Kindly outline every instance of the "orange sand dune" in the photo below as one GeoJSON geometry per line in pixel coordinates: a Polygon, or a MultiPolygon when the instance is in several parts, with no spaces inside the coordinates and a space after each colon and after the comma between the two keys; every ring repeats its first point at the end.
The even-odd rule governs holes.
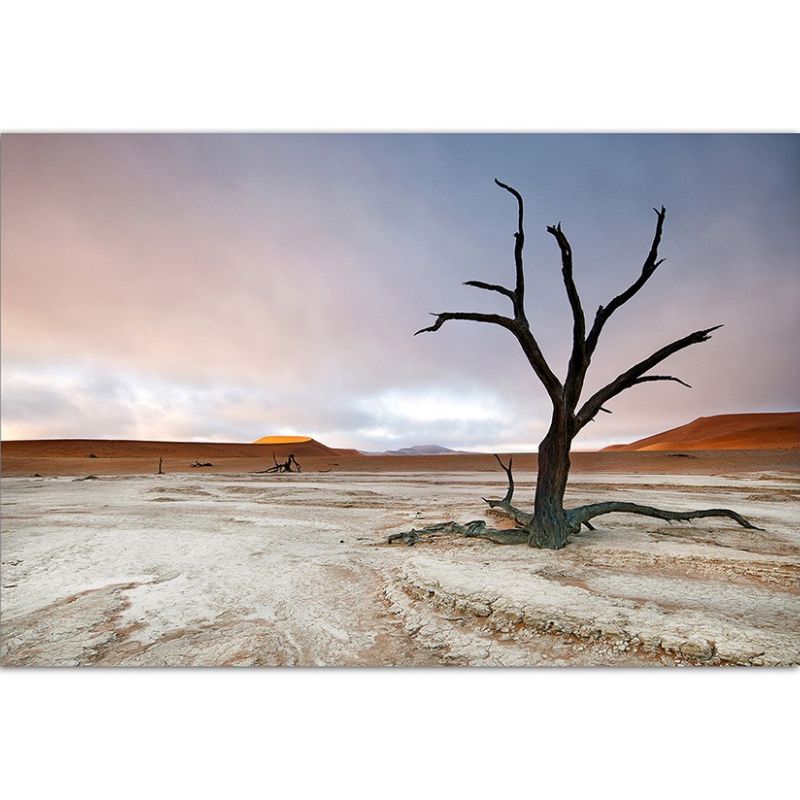
{"type": "MultiPolygon", "coordinates": [[[[435,456],[367,456],[329,448],[313,440],[306,443],[275,445],[118,441],[101,440],[43,440],[2,442],[2,476],[115,476],[155,474],[162,456],[165,473],[216,474],[246,474],[260,471],[272,465],[272,451],[280,461],[293,451],[305,474],[353,472],[374,474],[403,472],[416,473],[481,472],[492,474],[502,485],[504,477],[492,454],[458,453],[435,456]],[[212,467],[192,468],[194,461],[212,463],[212,467]]],[[[798,450],[725,450],[698,452],[690,458],[672,458],[670,453],[653,451],[633,452],[576,452],[571,455],[572,473],[665,474],[731,474],[743,472],[786,470],[797,472],[798,450]]],[[[537,470],[536,453],[514,453],[514,467],[519,475],[537,470]]]]}
{"type": "Polygon", "coordinates": [[[795,449],[800,447],[800,412],[787,412],[780,413],[733,414],[699,418],[688,424],[627,444],[615,445],[605,448],[604,451],[664,451],[687,450],[752,450],[795,449]]]}
{"type": "Polygon", "coordinates": [[[259,444],[199,442],[164,442],[154,441],[79,439],[6,441],[2,443],[2,452],[4,460],[9,457],[87,458],[93,453],[98,459],[113,458],[174,458],[206,461],[216,458],[270,458],[273,451],[279,456],[285,456],[291,452],[299,459],[303,457],[336,457],[336,451],[310,438],[295,437],[292,442],[259,444]]]}

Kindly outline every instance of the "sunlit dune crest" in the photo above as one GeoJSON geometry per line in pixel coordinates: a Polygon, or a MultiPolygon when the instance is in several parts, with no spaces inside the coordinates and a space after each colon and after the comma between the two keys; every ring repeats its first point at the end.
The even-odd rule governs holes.
{"type": "Polygon", "coordinates": [[[284,444],[303,443],[311,441],[311,437],[299,436],[264,436],[252,442],[255,444],[284,444]]]}

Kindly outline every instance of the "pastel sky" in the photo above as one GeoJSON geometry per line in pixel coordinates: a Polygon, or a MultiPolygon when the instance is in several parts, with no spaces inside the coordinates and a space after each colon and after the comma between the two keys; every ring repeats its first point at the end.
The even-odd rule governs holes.
{"type": "Polygon", "coordinates": [[[548,426],[549,402],[510,334],[493,326],[453,321],[434,334],[412,337],[435,310],[506,311],[507,299],[461,285],[470,278],[512,285],[515,202],[492,183],[497,176],[526,195],[528,317],[552,366],[563,377],[570,343],[570,315],[561,281],[558,249],[544,227],[560,220],[573,246],[576,278],[588,316],[637,277],[653,234],[655,205],[668,207],[662,254],[667,260],[641,293],[611,319],[599,346],[587,386],[589,392],[662,345],[699,328],[725,323],[712,339],[672,357],[663,369],[693,385],[645,384],[624,394],[575,441],[579,449],[632,440],[705,416],[731,412],[796,410],[800,404],[800,329],[798,137],[793,135],[245,135],[3,135],[2,139],[2,435],[4,439],[77,437],[250,441],[267,434],[305,434],[333,446],[380,450],[430,442],[463,449],[533,450],[548,426]]]}

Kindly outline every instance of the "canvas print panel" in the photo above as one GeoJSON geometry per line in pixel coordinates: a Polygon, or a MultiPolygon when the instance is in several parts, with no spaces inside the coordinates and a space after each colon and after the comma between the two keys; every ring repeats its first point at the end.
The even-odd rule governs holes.
{"type": "Polygon", "coordinates": [[[2,137],[2,661],[5,666],[530,666],[790,665],[800,663],[797,310],[798,137],[789,135],[635,135],[15,134],[2,137]]]}

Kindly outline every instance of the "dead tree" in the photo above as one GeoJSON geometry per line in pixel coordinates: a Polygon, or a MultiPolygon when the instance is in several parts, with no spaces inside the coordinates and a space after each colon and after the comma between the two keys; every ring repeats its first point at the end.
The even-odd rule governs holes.
{"type": "Polygon", "coordinates": [[[285,462],[277,462],[274,451],[273,454],[273,458],[274,466],[257,472],[261,474],[268,473],[289,473],[294,472],[293,465],[297,468],[298,473],[302,472],[300,464],[296,460],[294,455],[290,454],[285,462]]]}
{"type": "Polygon", "coordinates": [[[160,475],[164,474],[162,467],[163,461],[163,457],[159,457],[159,461],[158,470],[157,474],[160,475]]]}
{"type": "MultiPolygon", "coordinates": [[[[437,332],[447,321],[460,320],[496,325],[513,334],[553,405],[550,426],[538,449],[538,473],[532,514],[512,506],[514,487],[510,460],[507,468],[500,462],[507,474],[508,490],[503,500],[486,500],[487,505],[513,518],[519,527],[513,532],[487,529],[485,523],[470,523],[459,532],[505,542],[525,541],[532,546],[553,549],[564,547],[570,534],[578,533],[582,524],[591,527],[590,519],[615,512],[645,515],[668,521],[716,516],[729,518],[746,528],[756,528],[749,521],[729,509],[710,509],[687,512],[672,512],[627,502],[605,502],[565,510],[563,501],[569,473],[571,443],[575,436],[601,412],[610,413],[605,405],[624,391],[646,382],[668,381],[691,387],[672,375],[652,374],[651,370],[675,353],[708,340],[719,325],[693,332],[664,346],[632,366],[581,403],[584,382],[603,329],[611,316],[638,293],[663,262],[658,253],[666,212],[664,208],[656,209],[656,224],[653,239],[639,276],[628,288],[597,309],[592,325],[588,326],[573,275],[573,254],[571,246],[560,224],[547,226],[546,230],[554,238],[560,252],[562,277],[573,319],[572,346],[565,380],[561,381],[547,362],[531,329],[525,308],[523,196],[515,189],[497,180],[496,184],[515,198],[518,212],[517,227],[514,238],[515,285],[513,289],[476,280],[467,281],[465,285],[500,294],[511,302],[511,315],[464,312],[434,313],[435,323],[415,333],[437,332]]],[[[443,523],[421,531],[412,531],[414,542],[421,533],[454,530],[455,523],[443,523]]]]}

